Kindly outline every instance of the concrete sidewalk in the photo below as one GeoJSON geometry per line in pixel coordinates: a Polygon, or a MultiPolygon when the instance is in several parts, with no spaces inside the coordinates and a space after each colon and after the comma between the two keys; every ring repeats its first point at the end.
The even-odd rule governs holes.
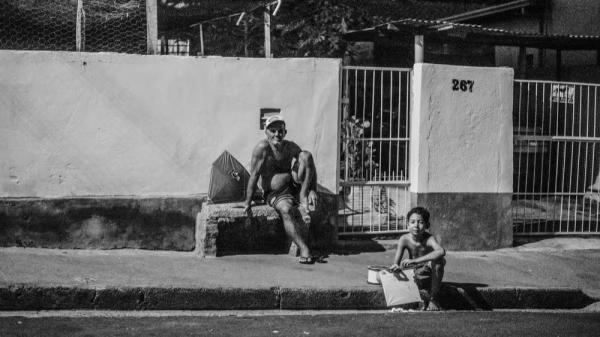
{"type": "MultiPolygon", "coordinates": [[[[236,255],[203,259],[190,252],[130,250],[73,250],[22,248],[0,248],[0,310],[53,310],[64,309],[141,310],[189,310],[308,309],[386,309],[382,287],[367,284],[367,265],[390,265],[395,252],[393,240],[366,243],[341,241],[337,251],[325,259],[326,263],[300,265],[297,259],[286,255],[236,255]]],[[[492,309],[576,309],[599,310],[600,292],[600,238],[560,238],[549,239],[512,248],[486,252],[448,252],[445,278],[439,301],[447,309],[457,310],[492,309]]]]}

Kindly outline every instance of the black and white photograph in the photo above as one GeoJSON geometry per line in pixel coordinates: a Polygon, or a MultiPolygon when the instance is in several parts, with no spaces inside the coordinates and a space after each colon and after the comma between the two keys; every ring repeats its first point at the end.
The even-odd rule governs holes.
{"type": "Polygon", "coordinates": [[[0,336],[503,336],[600,336],[600,0],[0,0],[0,336]]]}

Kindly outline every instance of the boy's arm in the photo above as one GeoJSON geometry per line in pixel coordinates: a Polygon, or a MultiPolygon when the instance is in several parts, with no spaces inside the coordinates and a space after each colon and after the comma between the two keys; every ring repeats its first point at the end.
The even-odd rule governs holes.
{"type": "Polygon", "coordinates": [[[438,259],[445,256],[446,253],[444,248],[439,244],[433,235],[427,239],[426,246],[431,248],[431,252],[420,257],[410,260],[409,264],[411,265],[415,264],[419,264],[438,259]]]}
{"type": "Polygon", "coordinates": [[[253,151],[252,155],[251,164],[251,171],[250,178],[248,184],[246,193],[246,197],[244,210],[247,214],[250,212],[252,199],[255,192],[258,180],[262,171],[265,158],[265,152],[263,144],[258,144],[253,151]]]}
{"type": "Polygon", "coordinates": [[[405,236],[401,236],[398,241],[398,245],[393,262],[392,266],[390,268],[391,272],[399,268],[402,258],[404,251],[406,248],[404,237],[405,236]]]}

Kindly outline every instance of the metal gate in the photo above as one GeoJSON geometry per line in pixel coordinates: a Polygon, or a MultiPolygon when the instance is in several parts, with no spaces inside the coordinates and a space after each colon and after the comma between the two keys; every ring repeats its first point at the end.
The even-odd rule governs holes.
{"type": "Polygon", "coordinates": [[[514,234],[521,235],[600,234],[600,119],[598,108],[600,104],[599,85],[574,83],[515,80],[513,121],[514,129],[514,190],[512,211],[514,234]]]}
{"type": "Polygon", "coordinates": [[[397,233],[407,229],[404,219],[410,205],[408,161],[411,69],[371,67],[347,67],[343,67],[342,86],[342,106],[340,164],[341,171],[340,183],[343,201],[339,211],[339,231],[341,235],[361,233],[397,233]]]}

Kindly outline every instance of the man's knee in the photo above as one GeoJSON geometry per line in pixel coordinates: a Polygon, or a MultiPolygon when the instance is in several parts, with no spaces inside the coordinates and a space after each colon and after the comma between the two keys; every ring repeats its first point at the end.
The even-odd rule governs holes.
{"type": "Polygon", "coordinates": [[[287,219],[291,218],[293,215],[293,205],[291,200],[289,199],[284,199],[277,203],[276,207],[275,208],[281,215],[284,220],[287,219]]]}
{"type": "Polygon", "coordinates": [[[298,159],[300,162],[301,163],[311,163],[313,162],[313,158],[311,153],[308,151],[304,151],[300,152],[298,159]]]}

